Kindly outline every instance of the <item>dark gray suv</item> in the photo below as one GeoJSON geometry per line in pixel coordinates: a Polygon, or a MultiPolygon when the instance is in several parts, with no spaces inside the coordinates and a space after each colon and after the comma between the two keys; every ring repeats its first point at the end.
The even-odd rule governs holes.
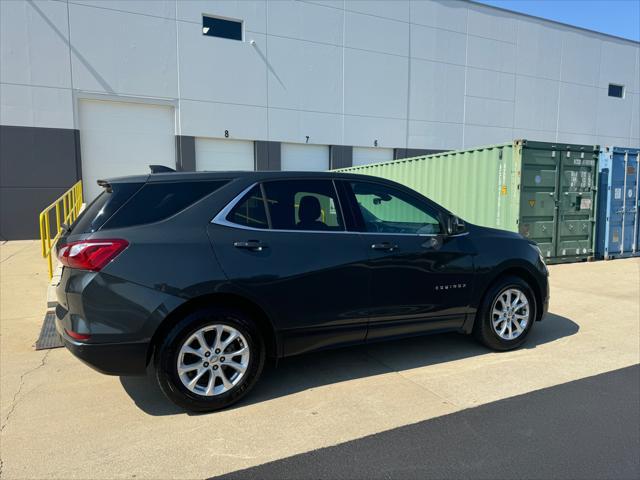
{"type": "Polygon", "coordinates": [[[198,411],[218,410],[239,400],[256,383],[267,357],[283,357],[324,348],[427,333],[450,331],[472,334],[491,349],[508,350],[522,345],[535,321],[546,313],[548,298],[547,270],[536,245],[517,234],[470,225],[416,192],[394,182],[366,176],[333,173],[268,172],[172,173],[100,181],[104,191],[82,214],[56,246],[64,269],[58,289],[57,328],[68,350],[100,372],[118,375],[144,374],[152,364],[161,388],[172,401],[185,408],[198,411]]]}

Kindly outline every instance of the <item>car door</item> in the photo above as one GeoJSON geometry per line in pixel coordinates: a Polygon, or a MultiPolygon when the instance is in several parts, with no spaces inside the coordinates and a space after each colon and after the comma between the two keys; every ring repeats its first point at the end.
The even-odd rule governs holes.
{"type": "Polygon", "coordinates": [[[385,182],[367,181],[347,181],[347,193],[369,251],[368,265],[371,277],[371,301],[367,312],[370,317],[368,339],[408,334],[439,329],[460,328],[472,310],[469,305],[474,282],[473,247],[466,232],[448,236],[445,230],[445,223],[450,215],[414,192],[385,182]]]}
{"type": "Polygon", "coordinates": [[[359,233],[347,231],[334,183],[331,179],[295,179],[273,180],[253,185],[240,195],[218,214],[209,227],[209,233],[217,258],[230,281],[241,292],[267,309],[279,333],[283,336],[284,354],[289,355],[330,345],[364,341],[367,325],[366,309],[369,298],[369,278],[366,263],[368,259],[359,233]]]}

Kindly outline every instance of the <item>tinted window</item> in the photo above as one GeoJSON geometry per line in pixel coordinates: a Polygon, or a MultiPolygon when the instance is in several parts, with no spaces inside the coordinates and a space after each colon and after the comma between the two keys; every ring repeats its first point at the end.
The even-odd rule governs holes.
{"type": "Polygon", "coordinates": [[[201,181],[199,182],[159,183],[147,183],[136,193],[134,197],[121,208],[119,212],[108,221],[104,228],[120,228],[159,221],[167,218],[177,213],[221,187],[227,181],[201,181]]]}
{"type": "Polygon", "coordinates": [[[608,90],[608,94],[610,97],[623,98],[624,94],[624,87],[620,85],[610,84],[609,85],[608,90]]]}
{"type": "Polygon", "coordinates": [[[342,218],[336,193],[332,182],[328,180],[290,180],[285,181],[275,181],[263,183],[270,215],[272,229],[288,230],[335,231],[344,230],[342,218]]]}
{"type": "Polygon", "coordinates": [[[384,185],[365,182],[351,182],[351,186],[364,222],[366,232],[425,234],[435,234],[442,233],[441,225],[437,219],[437,214],[426,204],[400,190],[384,185]]]}
{"type": "Polygon", "coordinates": [[[97,197],[81,214],[73,225],[72,232],[76,234],[94,232],[101,228],[105,223],[134,193],[141,188],[142,183],[115,183],[111,186],[110,191],[106,190],[97,197]]]}
{"type": "Polygon", "coordinates": [[[236,40],[242,40],[242,22],[213,17],[203,16],[203,25],[202,30],[204,35],[236,40]]]}
{"type": "Polygon", "coordinates": [[[256,186],[234,207],[227,217],[227,221],[248,227],[265,229],[268,228],[268,222],[266,214],[264,201],[261,192],[260,187],[256,186]]]}

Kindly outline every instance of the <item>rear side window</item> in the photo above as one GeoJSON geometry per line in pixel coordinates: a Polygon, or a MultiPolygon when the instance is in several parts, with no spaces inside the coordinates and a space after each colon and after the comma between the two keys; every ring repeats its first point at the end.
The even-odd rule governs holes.
{"type": "Polygon", "coordinates": [[[136,193],[134,197],[121,208],[106,224],[104,228],[122,228],[131,226],[156,222],[167,218],[181,211],[224,185],[227,181],[199,181],[197,182],[155,183],[147,183],[136,193]]]}
{"type": "Polygon", "coordinates": [[[227,217],[227,220],[233,223],[244,226],[254,228],[267,229],[269,225],[266,213],[264,200],[259,186],[255,186],[232,210],[227,217]]]}
{"type": "Polygon", "coordinates": [[[77,234],[94,232],[101,228],[110,217],[137,191],[142,187],[143,183],[116,183],[102,193],[83,211],[74,224],[72,229],[72,233],[77,234]]]}
{"type": "Polygon", "coordinates": [[[273,229],[279,230],[340,231],[344,230],[342,218],[338,209],[338,198],[332,182],[328,180],[304,180],[282,180],[267,182],[264,185],[266,197],[273,229]]]}
{"type": "Polygon", "coordinates": [[[328,180],[278,180],[263,183],[262,188],[258,184],[236,205],[226,217],[227,221],[243,226],[261,229],[315,231],[344,231],[342,217],[339,210],[338,198],[332,182],[328,180]]]}

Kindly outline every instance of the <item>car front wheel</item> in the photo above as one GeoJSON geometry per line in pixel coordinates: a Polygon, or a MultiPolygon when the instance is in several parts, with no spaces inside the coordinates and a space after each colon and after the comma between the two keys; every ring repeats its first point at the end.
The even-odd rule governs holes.
{"type": "Polygon", "coordinates": [[[261,373],[265,358],[264,344],[253,322],[243,312],[230,309],[210,308],[191,313],[176,325],[162,342],[156,355],[156,377],[162,390],[168,398],[181,407],[194,411],[212,411],[224,408],[240,400],[254,385],[261,373]]]}
{"type": "Polygon", "coordinates": [[[509,276],[498,280],[489,290],[485,296],[483,303],[477,315],[474,327],[474,334],[477,339],[486,346],[495,350],[505,351],[517,348],[524,343],[532,327],[536,317],[537,308],[535,296],[529,285],[523,279],[513,276],[509,276]]]}

